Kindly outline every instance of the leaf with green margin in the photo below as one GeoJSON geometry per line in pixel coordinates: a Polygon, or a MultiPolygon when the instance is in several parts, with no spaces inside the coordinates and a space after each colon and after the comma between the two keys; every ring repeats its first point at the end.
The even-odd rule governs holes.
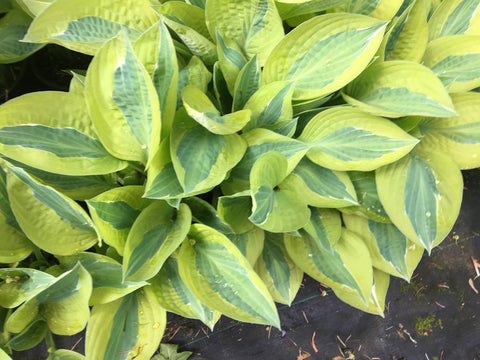
{"type": "Polygon", "coordinates": [[[89,300],[89,305],[92,306],[98,304],[108,303],[128,294],[147,284],[146,282],[132,282],[126,281],[122,282],[122,265],[118,262],[107,256],[89,252],[84,252],[71,256],[57,256],[62,268],[68,270],[72,268],[79,262],[90,274],[92,278],[92,293],[89,300]]]}
{"type": "Polygon", "coordinates": [[[277,234],[265,232],[265,241],[262,254],[257,261],[255,268],[257,273],[267,286],[273,298],[276,302],[282,303],[290,306],[296,295],[303,279],[303,272],[290,258],[286,251],[284,243],[284,234],[277,234]]]}
{"type": "Polygon", "coordinates": [[[34,19],[24,39],[24,41],[45,43],[50,42],[58,44],[69,49],[91,55],[95,55],[104,42],[118,34],[117,28],[131,28],[130,32],[136,36],[142,33],[159,20],[158,15],[151,6],[150,1],[146,0],[56,0],[51,4],[34,19]],[[82,29],[86,27],[89,31],[89,36],[85,36],[86,32],[82,29]],[[64,33],[71,35],[65,38],[61,38],[64,33]],[[90,42],[93,36],[95,42],[90,42]]]}
{"type": "Polygon", "coordinates": [[[391,223],[391,222],[378,196],[375,178],[375,172],[362,172],[350,171],[348,174],[354,186],[359,204],[358,206],[346,207],[339,209],[342,213],[360,215],[378,222],[387,223],[391,223]]]}
{"type": "Polygon", "coordinates": [[[234,235],[229,235],[230,240],[240,251],[250,264],[253,268],[263,249],[264,244],[265,232],[258,227],[254,227],[243,233],[234,235]]]}
{"type": "Polygon", "coordinates": [[[237,43],[221,32],[217,29],[216,31],[218,64],[227,85],[230,94],[234,95],[234,89],[237,77],[241,70],[246,65],[247,61],[246,56],[243,51],[237,43]]]}
{"type": "Polygon", "coordinates": [[[349,0],[299,0],[295,1],[289,0],[276,0],[276,5],[280,15],[282,19],[287,19],[315,13],[327,10],[347,2],[349,0]]]}
{"type": "Polygon", "coordinates": [[[154,201],[148,199],[142,198],[145,190],[143,186],[130,185],[117,188],[107,191],[87,201],[88,207],[93,220],[106,243],[116,249],[120,255],[123,255],[125,243],[129,232],[135,220],[142,210],[154,201]]]}
{"type": "Polygon", "coordinates": [[[189,288],[197,297],[204,304],[232,318],[242,321],[272,325],[280,329],[279,317],[273,301],[266,287],[246,259],[240,252],[225,236],[213,229],[201,224],[193,224],[188,237],[182,245],[178,258],[180,274],[189,288]]]}
{"type": "Polygon", "coordinates": [[[166,260],[182,242],[188,233],[191,222],[191,211],[187,205],[181,203],[178,211],[170,206],[165,201],[157,200],[143,210],[134,223],[129,233],[125,247],[123,263],[123,279],[131,281],[141,281],[146,280],[156,275],[166,260]]]}
{"type": "Polygon", "coordinates": [[[53,276],[38,270],[26,268],[5,268],[0,270],[0,278],[2,281],[0,285],[0,306],[7,308],[13,308],[18,306],[28,299],[34,296],[50,285],[55,279],[53,276]]]}
{"type": "Polygon", "coordinates": [[[192,213],[192,219],[195,221],[211,227],[224,234],[229,234],[233,233],[232,228],[227,224],[222,221],[217,212],[215,208],[208,202],[198,197],[189,197],[183,200],[183,201],[190,209],[192,213]]]}
{"type": "Polygon", "coordinates": [[[422,135],[422,143],[431,151],[448,154],[461,170],[470,169],[480,167],[480,123],[477,115],[480,111],[480,93],[470,92],[468,93],[461,93],[451,94],[452,101],[459,116],[444,119],[432,118],[424,118],[419,122],[418,127],[422,135]]]}
{"type": "MultiPolygon", "coordinates": [[[[177,353],[177,349],[179,345],[175,344],[160,344],[160,348],[159,349],[160,353],[154,356],[151,360],[187,360],[192,354],[192,352],[188,351],[184,351],[180,353],[177,353]]],[[[195,2],[199,2],[202,0],[198,0],[194,1],[190,1],[193,3],[195,2]]]]}
{"type": "Polygon", "coordinates": [[[241,130],[250,119],[251,110],[242,110],[225,115],[222,116],[215,106],[204,92],[193,86],[189,85],[184,87],[181,93],[182,102],[189,116],[213,134],[224,135],[234,134],[241,130]]]}
{"type": "Polygon", "coordinates": [[[89,248],[99,241],[100,235],[88,215],[79,204],[50,187],[40,184],[22,169],[9,166],[7,177],[7,189],[12,210],[22,230],[32,242],[45,251],[58,255],[70,255],[89,248]]]}
{"type": "Polygon", "coordinates": [[[428,22],[429,42],[438,38],[455,35],[480,35],[480,15],[479,11],[480,3],[478,0],[452,0],[441,2],[428,22]]]}
{"type": "Polygon", "coordinates": [[[102,359],[123,360],[129,357],[141,360],[150,360],[159,345],[166,326],[166,312],[159,305],[154,294],[149,288],[145,287],[111,303],[95,305],[92,310],[86,334],[85,354],[87,359],[102,359]]]}
{"type": "Polygon", "coordinates": [[[463,190],[463,181],[460,170],[449,156],[441,153],[430,152],[421,142],[412,153],[400,160],[377,170],[376,179],[378,195],[389,217],[399,230],[408,238],[417,244],[423,247],[430,253],[432,248],[437,245],[447,236],[454,224],[459,212],[463,190]]]}
{"type": "Polygon", "coordinates": [[[178,63],[174,45],[171,37],[164,23],[160,22],[155,24],[144,33],[140,37],[133,46],[138,59],[142,63],[152,79],[158,97],[162,126],[161,132],[162,138],[168,138],[175,113],[177,100],[178,67],[178,63]]]}
{"type": "Polygon", "coordinates": [[[278,187],[290,190],[296,193],[298,197],[303,198],[308,205],[325,208],[338,208],[357,204],[357,198],[354,187],[349,177],[345,172],[335,171],[328,169],[316,164],[307,158],[303,158],[293,171],[278,187]]]}
{"type": "Polygon", "coordinates": [[[221,183],[226,177],[228,172],[240,161],[246,150],[246,144],[242,137],[237,134],[225,135],[218,135],[210,132],[186,115],[185,111],[179,111],[175,120],[171,135],[171,153],[173,165],[178,178],[184,189],[186,194],[197,193],[203,190],[209,189],[221,183]]]}
{"type": "Polygon", "coordinates": [[[100,140],[110,153],[119,158],[146,163],[150,156],[154,154],[159,147],[160,141],[161,120],[158,99],[154,85],[149,75],[142,64],[137,58],[124,31],[116,37],[106,43],[99,51],[92,61],[87,72],[86,81],[86,96],[88,108],[100,140]],[[106,107],[110,111],[105,111],[106,107]]]}
{"type": "Polygon", "coordinates": [[[480,65],[480,35],[458,35],[437,39],[429,43],[426,49],[424,57],[424,64],[429,67],[440,79],[449,92],[451,93],[468,91],[480,86],[480,73],[479,69],[480,65]]]}
{"type": "Polygon", "coordinates": [[[405,132],[389,120],[368,114],[354,108],[341,106],[325,110],[311,119],[298,139],[312,146],[307,155],[310,160],[319,165],[334,170],[356,170],[369,171],[395,161],[407,154],[419,141],[405,132]]]}
{"type": "Polygon", "coordinates": [[[217,207],[218,215],[223,222],[228,224],[237,234],[243,233],[253,228],[255,226],[248,219],[252,212],[252,203],[250,190],[228,196],[222,196],[218,198],[218,203],[217,207]]]}
{"type": "Polygon", "coordinates": [[[276,8],[274,0],[241,0],[233,3],[226,0],[209,0],[206,4],[206,23],[212,39],[218,31],[236,42],[242,48],[249,59],[257,54],[260,66],[263,66],[267,57],[279,40],[283,39],[284,33],[281,19],[276,8]],[[241,14],[244,16],[237,16],[241,14]]]}
{"type": "Polygon", "coordinates": [[[38,319],[33,322],[24,330],[20,333],[16,335],[8,342],[8,346],[15,351],[22,351],[27,350],[34,347],[43,340],[47,333],[48,329],[46,322],[42,319],[38,319]]]}
{"type": "Polygon", "coordinates": [[[155,295],[161,307],[170,312],[172,312],[187,318],[199,319],[212,330],[218,318],[213,310],[202,304],[187,286],[179,274],[178,263],[177,258],[171,257],[166,260],[159,273],[154,278],[150,279],[150,283],[149,287],[155,295]]]}
{"type": "Polygon", "coordinates": [[[84,329],[89,317],[89,311],[88,302],[92,289],[92,281],[89,273],[79,264],[71,270],[63,274],[52,282],[44,289],[33,297],[31,297],[20,307],[15,312],[8,320],[6,324],[7,331],[18,333],[24,330],[27,325],[33,320],[38,312],[46,321],[51,332],[58,335],[73,335],[84,329]]]}
{"type": "Polygon", "coordinates": [[[59,349],[52,352],[47,360],[85,360],[86,358],[82,355],[79,353],[69,350],[63,349],[59,349]]]}
{"type": "Polygon", "coordinates": [[[99,140],[87,111],[84,98],[77,94],[54,91],[46,91],[27,94],[14,99],[0,106],[0,116],[3,120],[0,129],[0,151],[3,155],[36,168],[53,173],[68,175],[89,175],[106,174],[120,170],[126,167],[127,163],[115,158],[107,152],[99,140]],[[51,107],[52,103],[62,104],[61,106],[51,107]]]}
{"type": "MultiPolygon", "coordinates": [[[[336,286],[342,289],[347,289],[359,294],[359,297],[366,303],[371,292],[372,284],[372,266],[367,247],[359,237],[354,233],[343,228],[340,237],[333,248],[329,251],[325,251],[324,246],[328,244],[324,239],[316,238],[310,233],[304,234],[303,238],[286,235],[285,242],[286,248],[290,256],[293,260],[306,274],[330,287],[336,286]]],[[[322,222],[324,226],[333,226],[322,222]]],[[[332,231],[327,228],[327,232],[332,231]]]]}
{"type": "Polygon", "coordinates": [[[341,88],[358,76],[370,62],[380,44],[387,23],[361,15],[343,14],[326,14],[315,17],[297,27],[280,41],[270,55],[266,62],[263,73],[265,83],[287,80],[294,81],[295,85],[293,100],[308,100],[325,96],[341,88]]]}
{"type": "Polygon", "coordinates": [[[252,213],[249,218],[250,221],[262,229],[273,232],[285,232],[298,230],[308,222],[310,217],[310,211],[306,203],[298,198],[294,192],[280,188],[276,188],[288,174],[288,162],[284,155],[278,152],[272,151],[261,156],[255,163],[252,168],[250,175],[252,205],[252,213]]]}
{"type": "Polygon", "coordinates": [[[350,215],[343,215],[343,220],[347,228],[355,233],[363,239],[369,250],[373,266],[378,269],[392,275],[402,278],[407,281],[410,281],[412,274],[422,257],[424,249],[407,239],[393,224],[381,223],[370,220],[360,216],[350,215]]]}
{"type": "Polygon", "coordinates": [[[397,60],[399,61],[392,61],[378,62],[369,67],[343,90],[342,95],[346,102],[374,115],[397,118],[403,116],[413,115],[443,117],[456,116],[451,100],[441,82],[430,69],[417,63],[397,60]]]}
{"type": "Polygon", "coordinates": [[[234,91],[234,96],[233,100],[232,111],[237,111],[242,110],[247,102],[250,98],[260,87],[261,82],[260,73],[260,69],[257,56],[251,58],[238,74],[235,84],[234,91]]]}

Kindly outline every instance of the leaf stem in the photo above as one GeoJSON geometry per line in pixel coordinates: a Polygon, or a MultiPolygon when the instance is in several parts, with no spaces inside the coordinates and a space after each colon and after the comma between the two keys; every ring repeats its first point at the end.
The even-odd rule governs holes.
{"type": "Polygon", "coordinates": [[[131,163],[130,161],[128,166],[136,171],[141,173],[141,174],[145,175],[145,169],[132,162],[131,163]]]}
{"type": "Polygon", "coordinates": [[[46,343],[49,354],[54,353],[52,352],[56,351],[56,346],[54,341],[53,336],[50,330],[47,330],[47,332],[45,338],[46,343]]]}

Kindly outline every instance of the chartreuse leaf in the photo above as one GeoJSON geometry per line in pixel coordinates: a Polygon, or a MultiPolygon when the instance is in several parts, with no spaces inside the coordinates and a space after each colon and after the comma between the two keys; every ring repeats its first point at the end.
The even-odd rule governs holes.
{"type": "Polygon", "coordinates": [[[168,27],[172,29],[194,55],[200,57],[207,65],[211,65],[217,60],[216,47],[206,27],[205,20],[205,11],[199,7],[177,1],[172,2],[168,2],[159,7],[155,7],[160,13],[164,15],[164,20],[168,27]]]}
{"type": "Polygon", "coordinates": [[[160,306],[166,310],[188,318],[199,319],[212,330],[219,317],[215,311],[202,304],[187,286],[179,274],[178,262],[175,257],[169,257],[166,261],[157,275],[149,281],[150,283],[149,287],[156,297],[160,306]]]}
{"type": "Polygon", "coordinates": [[[94,55],[103,44],[123,30],[127,32],[133,41],[151,26],[158,21],[158,15],[153,9],[148,0],[103,0],[97,1],[90,0],[86,1],[80,0],[56,0],[36,17],[29,28],[24,40],[43,43],[52,42],[85,54],[94,55]]]}
{"type": "Polygon", "coordinates": [[[180,275],[190,289],[202,303],[234,319],[256,323],[273,325],[280,329],[279,318],[273,301],[265,285],[242,254],[224,235],[213,229],[201,224],[193,224],[187,238],[182,245],[178,258],[180,275]]]}
{"type": "Polygon", "coordinates": [[[93,59],[87,72],[86,81],[86,99],[95,128],[104,146],[114,155],[119,158],[146,163],[150,155],[155,154],[160,143],[160,136],[161,122],[158,97],[153,83],[142,63],[138,60],[130,43],[123,31],[116,37],[105,44],[93,59]]]}
{"type": "Polygon", "coordinates": [[[354,232],[363,239],[369,250],[373,266],[382,271],[409,281],[416,267],[420,261],[424,251],[423,247],[417,245],[406,238],[393,224],[381,223],[370,220],[360,216],[343,214],[343,221],[348,229],[354,232]]]}
{"type": "Polygon", "coordinates": [[[14,99],[0,106],[0,116],[3,120],[0,129],[0,152],[5,156],[42,170],[64,175],[83,175],[106,174],[125,168],[127,164],[109,154],[97,137],[86,108],[85,100],[81,96],[70,93],[49,91],[30,93],[14,99]],[[52,108],[52,102],[60,105],[52,108]]]}
{"type": "Polygon", "coordinates": [[[59,349],[52,352],[47,360],[84,360],[86,359],[82,354],[69,350],[63,349],[59,349]]]}
{"type": "Polygon", "coordinates": [[[396,21],[384,39],[385,45],[385,51],[384,60],[406,60],[416,62],[420,62],[424,53],[427,43],[428,38],[427,17],[428,10],[426,7],[425,0],[415,0],[404,11],[396,21]]]}
{"type": "Polygon", "coordinates": [[[181,197],[183,194],[183,189],[177,177],[170,154],[170,137],[168,137],[162,141],[159,149],[152,159],[148,172],[146,187],[144,197],[154,199],[168,199],[181,197]]]}
{"type": "Polygon", "coordinates": [[[255,163],[250,173],[251,193],[253,207],[249,220],[262,229],[273,232],[283,232],[294,231],[304,226],[309,220],[310,216],[310,212],[306,203],[298,197],[296,193],[290,190],[277,187],[288,174],[288,162],[284,155],[278,152],[273,151],[267,153],[259,158],[255,163]]]}
{"type": "Polygon", "coordinates": [[[433,152],[426,146],[420,143],[412,153],[400,160],[377,170],[376,175],[377,188],[379,197],[385,209],[395,226],[408,238],[417,244],[424,247],[430,254],[432,248],[437,245],[447,236],[454,224],[459,212],[462,196],[463,182],[460,170],[449,156],[439,152],[433,152]]]}
{"type": "Polygon", "coordinates": [[[368,171],[393,162],[404,156],[418,143],[417,139],[411,136],[390,121],[382,118],[365,113],[357,109],[349,107],[337,107],[323,111],[315,116],[307,125],[298,139],[312,146],[307,154],[308,158],[318,165],[335,170],[357,170],[368,171]]]}
{"type": "Polygon", "coordinates": [[[235,233],[230,226],[222,221],[218,214],[216,210],[209,202],[204,200],[199,197],[192,196],[184,199],[183,201],[190,209],[192,213],[192,219],[196,222],[198,222],[213,228],[225,234],[230,234],[235,233]]]}
{"type": "Polygon", "coordinates": [[[420,131],[422,135],[422,144],[431,151],[448,154],[460,169],[472,169],[480,166],[480,122],[477,115],[480,111],[480,93],[471,92],[467,93],[461,93],[451,94],[452,101],[459,116],[444,119],[432,118],[423,118],[418,125],[420,131]]]}
{"type": "Polygon", "coordinates": [[[178,65],[177,58],[173,42],[168,30],[163,22],[160,22],[155,24],[143,34],[141,36],[134,45],[135,52],[138,58],[145,68],[152,79],[158,97],[162,123],[162,138],[168,137],[176,110],[177,96],[178,70],[178,65]]]}
{"type": "Polygon", "coordinates": [[[6,182],[6,174],[2,167],[0,167],[0,233],[3,234],[2,240],[0,243],[0,263],[11,263],[22,260],[28,256],[33,250],[33,246],[23,233],[12,211],[7,191],[6,182]]]}
{"type": "Polygon", "coordinates": [[[294,17],[298,17],[302,15],[305,15],[327,10],[347,2],[347,0],[276,0],[276,5],[280,15],[282,19],[288,19],[294,17]]]}
{"type": "Polygon", "coordinates": [[[284,241],[284,234],[277,234],[266,232],[265,237],[265,241],[262,254],[258,259],[255,268],[256,271],[267,286],[274,300],[280,303],[291,305],[300,287],[303,277],[303,272],[290,258],[285,248],[284,241]]]}
{"type": "Polygon", "coordinates": [[[203,92],[206,93],[208,89],[208,86],[212,78],[212,75],[200,58],[196,56],[192,56],[188,64],[179,71],[178,79],[177,94],[177,108],[181,107],[181,92],[186,85],[191,85],[199,89],[203,92]]]}
{"type": "Polygon", "coordinates": [[[247,62],[246,56],[240,46],[226,35],[222,33],[217,29],[216,31],[218,64],[227,85],[230,94],[234,95],[234,88],[238,75],[247,62]]]}
{"type": "Polygon", "coordinates": [[[332,208],[350,206],[357,203],[357,198],[353,184],[347,174],[343,172],[331,170],[318,165],[307,158],[303,158],[293,171],[279,186],[282,189],[287,189],[293,191],[309,205],[317,207],[332,208]]]}
{"type": "Polygon", "coordinates": [[[252,202],[250,189],[246,191],[228,196],[223,196],[219,197],[217,209],[218,215],[222,221],[226,223],[238,234],[243,233],[253,228],[255,226],[248,219],[252,212],[252,202]]]}
{"type": "Polygon", "coordinates": [[[16,351],[22,351],[27,350],[34,347],[43,340],[48,330],[48,327],[46,323],[43,319],[38,318],[28,326],[20,333],[16,335],[8,342],[8,346],[12,349],[16,351]]]}
{"type": "Polygon", "coordinates": [[[31,13],[34,17],[38,16],[41,12],[53,2],[56,0],[22,0],[19,5],[28,13],[31,13]],[[25,5],[26,9],[24,7],[25,5]]]}
{"type": "Polygon", "coordinates": [[[89,273],[79,264],[71,270],[58,277],[39,293],[30,298],[9,317],[5,326],[8,331],[16,333],[22,332],[26,327],[35,317],[38,314],[47,321],[48,326],[51,332],[58,335],[73,335],[83,330],[89,318],[89,311],[88,302],[92,289],[92,281],[89,273]]]}
{"type": "Polygon", "coordinates": [[[89,272],[92,278],[92,293],[89,300],[89,306],[99,304],[108,303],[128,294],[147,284],[146,282],[130,282],[128,281],[122,282],[122,267],[120,263],[107,256],[90,252],[84,252],[70,256],[57,256],[63,269],[68,269],[73,268],[77,262],[80,262],[85,269],[89,272]]]}
{"type": "Polygon", "coordinates": [[[210,100],[206,94],[196,87],[190,85],[183,88],[181,95],[183,104],[189,116],[213,134],[224,135],[234,134],[243,128],[250,119],[251,110],[242,110],[228,114],[222,116],[215,106],[210,100]]]}
{"type": "Polygon", "coordinates": [[[449,92],[462,92],[470,90],[480,86],[480,35],[473,36],[461,35],[444,37],[433,41],[428,44],[424,57],[424,62],[440,79],[449,92]]]}
{"type": "Polygon", "coordinates": [[[445,1],[442,1],[430,19],[428,23],[429,41],[442,37],[457,35],[480,35],[480,14],[479,10],[480,4],[479,0],[449,0],[445,1]]]}
{"type": "Polygon", "coordinates": [[[450,97],[441,82],[430,69],[417,63],[406,61],[387,61],[374,63],[346,87],[342,93],[345,100],[349,103],[356,106],[362,110],[376,115],[396,118],[403,116],[413,115],[443,117],[456,116],[450,97]]]}
{"type": "Polygon", "coordinates": [[[347,172],[354,186],[358,202],[358,206],[344,207],[340,208],[340,212],[348,214],[354,214],[366,217],[375,221],[385,223],[389,223],[391,222],[378,196],[375,178],[375,172],[368,172],[353,171],[347,172]]]}
{"type": "Polygon", "coordinates": [[[184,111],[179,113],[174,123],[171,136],[171,153],[173,165],[178,178],[186,194],[197,192],[209,189],[219,184],[225,179],[227,172],[233,168],[240,160],[244,154],[246,149],[246,143],[239,134],[223,135],[213,134],[202,126],[186,115],[184,111]]]}
{"type": "Polygon", "coordinates": [[[128,359],[149,360],[158,347],[164,332],[166,323],[166,311],[160,307],[154,294],[147,286],[113,302],[95,305],[92,310],[86,334],[85,354],[87,359],[106,359],[119,360],[128,359]]]}
{"type": "Polygon", "coordinates": [[[290,122],[293,116],[292,102],[292,98],[294,86],[294,82],[277,81],[279,82],[273,82],[263,86],[250,96],[244,107],[246,109],[250,109],[252,113],[250,121],[246,126],[244,130],[250,130],[257,127],[262,127],[273,130],[280,128],[290,122]]]}
{"type": "Polygon", "coordinates": [[[247,231],[243,233],[234,235],[230,237],[231,242],[235,245],[246,258],[252,267],[254,266],[257,260],[261,254],[263,249],[264,245],[265,232],[261,229],[255,226],[247,231]]]}
{"type": "Polygon", "coordinates": [[[242,135],[243,139],[247,142],[248,147],[241,161],[233,168],[229,178],[222,185],[222,189],[224,193],[229,195],[250,189],[249,177],[251,169],[256,161],[263,155],[271,151],[279,152],[285,156],[288,163],[287,174],[292,171],[308,150],[309,146],[302,142],[276,133],[267,129],[257,128],[242,135]]]}
{"type": "Polygon", "coordinates": [[[107,244],[115,248],[120,255],[123,255],[126,240],[129,232],[135,220],[142,210],[152,203],[152,200],[142,198],[145,188],[142,186],[124,186],[107,191],[87,201],[87,203],[91,216],[104,240],[107,244]]]}
{"type": "Polygon", "coordinates": [[[332,289],[337,297],[348,304],[366,312],[378,315],[384,317],[385,303],[385,299],[389,284],[389,275],[383,271],[373,268],[373,283],[370,295],[366,304],[358,293],[346,288],[340,288],[334,285],[332,289]]]}
{"type": "Polygon", "coordinates": [[[353,14],[338,13],[317,16],[303,23],[290,32],[282,39],[271,53],[265,64],[263,75],[265,83],[276,81],[295,81],[293,100],[308,100],[325,96],[341,88],[354,79],[364,70],[374,55],[381,42],[386,23],[369,17],[353,14]]]}
{"type": "Polygon", "coordinates": [[[41,44],[32,44],[21,42],[20,41],[27,32],[31,19],[28,15],[19,9],[10,9],[0,20],[0,63],[13,63],[21,60],[32,54],[44,46],[41,44]]]}
{"type": "Polygon", "coordinates": [[[338,11],[344,11],[359,14],[366,15],[383,20],[390,20],[397,12],[401,6],[404,0],[351,0],[346,2],[346,4],[336,9],[338,11]]]}
{"type": "Polygon", "coordinates": [[[22,230],[32,242],[43,250],[58,255],[70,255],[89,248],[99,241],[100,236],[88,215],[79,204],[50,187],[39,183],[21,168],[9,167],[7,178],[7,189],[12,210],[22,230]]]}
{"type": "Polygon", "coordinates": [[[254,93],[259,90],[261,81],[260,74],[260,70],[257,55],[251,58],[239,73],[235,84],[232,111],[237,111],[242,110],[247,102],[254,93]]]}
{"type": "MultiPolygon", "coordinates": [[[[192,354],[192,352],[186,351],[180,352],[182,353],[177,353],[178,344],[165,344],[161,343],[160,346],[159,350],[159,354],[155,355],[151,360],[187,360],[192,354]]],[[[191,1],[192,3],[195,2],[199,2],[198,0],[196,1],[191,1]]]]}
{"type": "Polygon", "coordinates": [[[0,270],[0,277],[1,281],[0,288],[0,306],[7,308],[13,308],[18,306],[28,299],[34,296],[47,287],[56,279],[52,276],[39,270],[24,268],[5,268],[0,270]]]}
{"type": "Polygon", "coordinates": [[[0,348],[0,360],[12,360],[12,358],[8,355],[7,354],[4,350],[0,348]]]}
{"type": "Polygon", "coordinates": [[[277,42],[283,38],[284,34],[282,22],[275,5],[274,0],[242,0],[233,2],[222,0],[209,0],[206,4],[206,23],[212,39],[218,31],[234,41],[241,47],[249,59],[257,54],[260,66],[263,66],[267,57],[277,42]],[[242,17],[237,15],[242,13],[242,17]]]}
{"type": "Polygon", "coordinates": [[[188,233],[191,222],[191,211],[187,205],[181,204],[178,211],[162,200],[157,200],[142,211],[134,223],[129,233],[125,247],[123,263],[123,276],[124,280],[135,281],[141,281],[146,280],[156,275],[165,261],[182,242],[188,233]]]}
{"type": "Polygon", "coordinates": [[[311,223],[301,232],[302,238],[286,234],[285,241],[286,249],[293,260],[303,271],[313,278],[331,287],[342,289],[348,289],[358,293],[360,298],[366,303],[371,292],[372,282],[372,266],[367,247],[359,237],[352,232],[341,228],[339,214],[333,210],[313,209],[311,223]]]}

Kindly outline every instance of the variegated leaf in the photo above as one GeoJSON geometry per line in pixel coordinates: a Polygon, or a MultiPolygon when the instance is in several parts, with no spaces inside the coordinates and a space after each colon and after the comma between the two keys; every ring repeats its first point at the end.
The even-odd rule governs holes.
{"type": "Polygon", "coordinates": [[[246,258],[252,267],[254,266],[257,260],[261,254],[263,249],[264,245],[265,232],[261,229],[255,226],[244,233],[233,235],[229,235],[231,241],[240,251],[246,258]]]}
{"type": "Polygon", "coordinates": [[[346,4],[336,9],[338,11],[344,11],[359,14],[366,15],[383,20],[390,20],[397,12],[400,8],[404,0],[351,0],[346,2],[346,4]]]}
{"type": "Polygon", "coordinates": [[[180,70],[178,75],[177,96],[177,109],[182,105],[181,96],[181,92],[186,86],[191,85],[199,89],[203,92],[206,93],[208,89],[208,86],[213,76],[199,57],[193,55],[187,65],[180,70]]]}
{"type": "Polygon", "coordinates": [[[305,15],[321,12],[343,4],[349,0],[281,0],[276,0],[276,5],[280,15],[284,19],[288,19],[305,15]]]}
{"type": "Polygon", "coordinates": [[[252,202],[250,189],[246,191],[228,196],[223,196],[219,197],[217,209],[219,217],[226,223],[238,234],[251,230],[255,226],[248,219],[252,212],[252,202]]]}

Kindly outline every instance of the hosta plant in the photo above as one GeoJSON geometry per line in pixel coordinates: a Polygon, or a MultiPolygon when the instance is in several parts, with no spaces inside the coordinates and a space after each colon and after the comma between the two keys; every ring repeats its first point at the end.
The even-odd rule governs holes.
{"type": "Polygon", "coordinates": [[[222,314],[238,320],[281,327],[275,303],[292,304],[305,273],[329,287],[342,300],[362,310],[382,316],[390,275],[409,280],[423,253],[437,246],[451,230],[460,209],[463,188],[461,170],[480,166],[480,94],[473,89],[480,86],[480,0],[348,0],[199,0],[165,2],[142,0],[22,0],[23,6],[35,16],[22,42],[37,44],[53,43],[94,56],[86,74],[74,73],[68,93],[51,91],[25,94],[0,106],[0,190],[1,228],[0,261],[6,264],[0,271],[0,300],[4,350],[23,350],[47,338],[53,359],[81,357],[54,350],[50,334],[72,335],[86,328],[86,358],[91,359],[149,359],[157,349],[165,327],[166,311],[197,319],[212,328],[222,314]]]}

